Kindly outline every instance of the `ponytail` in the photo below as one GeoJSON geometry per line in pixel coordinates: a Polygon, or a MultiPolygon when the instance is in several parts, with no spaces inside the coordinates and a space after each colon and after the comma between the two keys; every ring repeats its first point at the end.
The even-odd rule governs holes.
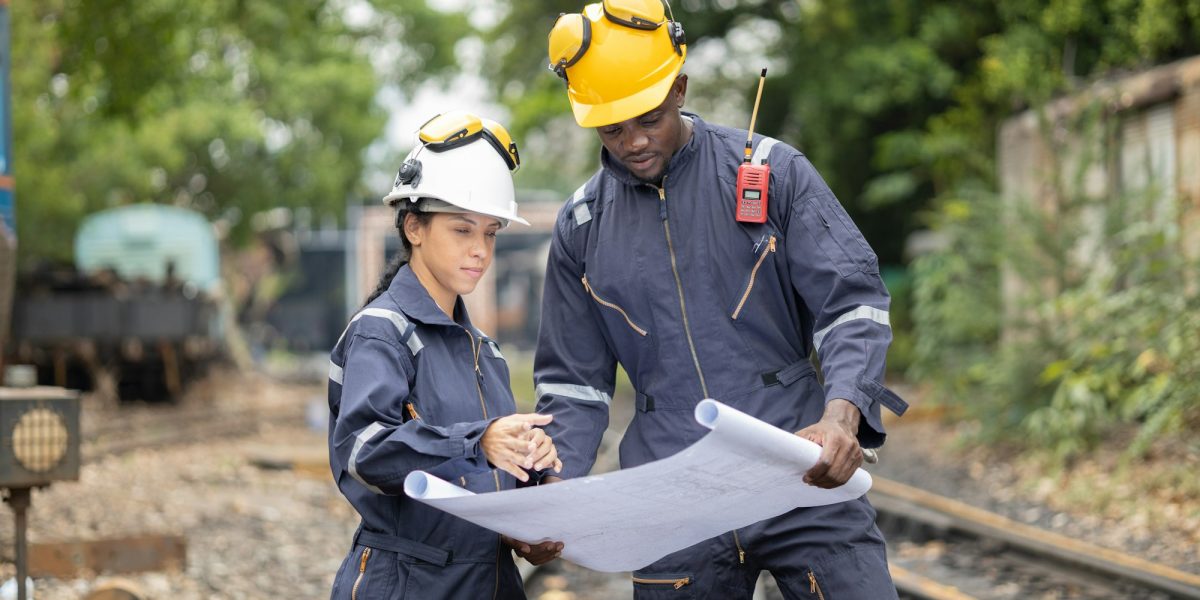
{"type": "Polygon", "coordinates": [[[412,214],[417,220],[419,225],[424,226],[430,222],[432,214],[417,210],[415,206],[408,207],[410,208],[398,210],[396,217],[396,226],[402,242],[402,247],[389,262],[377,284],[364,303],[364,307],[373,301],[389,288],[392,281],[402,267],[410,261],[412,252],[412,246],[404,231],[404,225],[406,214],[412,214]]]}
{"type": "Polygon", "coordinates": [[[397,274],[402,266],[408,262],[405,252],[401,251],[396,253],[389,262],[375,288],[370,294],[364,303],[364,307],[373,301],[388,289],[392,280],[397,274]]]}

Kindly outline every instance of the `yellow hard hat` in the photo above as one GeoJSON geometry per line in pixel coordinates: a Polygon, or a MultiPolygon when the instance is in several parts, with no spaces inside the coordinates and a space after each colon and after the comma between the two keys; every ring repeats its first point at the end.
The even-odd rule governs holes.
{"type": "Polygon", "coordinates": [[[567,82],[568,96],[577,124],[584,127],[599,127],[639,116],[657,107],[666,97],[686,58],[686,42],[682,25],[668,17],[671,9],[665,0],[604,0],[585,6],[582,13],[561,14],[548,36],[549,68],[567,82]]]}

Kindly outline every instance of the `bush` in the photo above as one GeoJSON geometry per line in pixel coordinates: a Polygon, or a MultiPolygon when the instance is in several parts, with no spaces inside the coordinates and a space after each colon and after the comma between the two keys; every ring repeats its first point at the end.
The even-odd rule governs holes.
{"type": "Polygon", "coordinates": [[[964,400],[976,393],[987,378],[989,364],[999,339],[1000,304],[998,246],[994,238],[995,227],[991,225],[998,213],[994,196],[984,192],[977,192],[945,202],[932,219],[935,230],[945,237],[947,245],[940,250],[917,258],[912,265],[912,320],[915,339],[912,362],[908,372],[911,379],[934,384],[936,399],[945,403],[971,405],[964,400]]]}
{"type": "Polygon", "coordinates": [[[981,435],[991,438],[1003,437],[1048,449],[1065,459],[1093,447],[1118,428],[1135,427],[1138,434],[1128,450],[1133,455],[1144,453],[1151,443],[1163,435],[1181,434],[1200,425],[1200,262],[1184,257],[1181,238],[1173,223],[1153,223],[1137,217],[1129,208],[1148,206],[1154,189],[1143,194],[1088,199],[1062,191],[1052,213],[1001,206],[996,194],[978,190],[944,202],[931,220],[948,241],[944,248],[914,261],[913,318],[917,341],[909,376],[931,384],[936,398],[979,422],[981,435]],[[1002,304],[1002,278],[1012,283],[1002,304]],[[1106,215],[1097,227],[1096,214],[1106,215]]]}

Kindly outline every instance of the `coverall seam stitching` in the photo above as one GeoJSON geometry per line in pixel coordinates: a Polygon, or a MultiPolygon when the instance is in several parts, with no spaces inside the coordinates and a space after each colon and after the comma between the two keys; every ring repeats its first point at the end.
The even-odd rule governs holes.
{"type": "Polygon", "coordinates": [[[350,341],[346,344],[348,348],[355,339],[364,339],[380,341],[386,344],[395,350],[403,354],[409,353],[406,346],[403,350],[400,346],[400,342],[391,340],[384,336],[378,334],[361,332],[355,332],[351,337],[350,341]]]}
{"type": "MultiPolygon", "coordinates": [[[[394,341],[385,336],[378,334],[356,331],[345,344],[345,348],[343,352],[343,368],[349,363],[350,353],[350,349],[354,341],[359,339],[368,340],[374,340],[384,343],[397,352],[409,373],[405,373],[406,377],[411,374],[412,379],[410,381],[416,377],[416,367],[415,360],[407,346],[398,340],[394,341]]],[[[409,389],[409,396],[413,393],[413,389],[409,389]]]]}

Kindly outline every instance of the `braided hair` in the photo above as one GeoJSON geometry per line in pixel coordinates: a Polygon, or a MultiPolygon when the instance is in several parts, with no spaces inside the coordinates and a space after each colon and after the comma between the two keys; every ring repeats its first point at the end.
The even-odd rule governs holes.
{"type": "Polygon", "coordinates": [[[412,252],[412,244],[405,234],[404,227],[406,215],[410,214],[417,219],[418,224],[423,227],[430,223],[433,214],[418,210],[415,203],[404,202],[398,207],[395,224],[402,242],[402,247],[392,258],[387,265],[375,288],[369,295],[364,303],[364,307],[369,304],[386,291],[401,268],[410,261],[412,252]]]}

